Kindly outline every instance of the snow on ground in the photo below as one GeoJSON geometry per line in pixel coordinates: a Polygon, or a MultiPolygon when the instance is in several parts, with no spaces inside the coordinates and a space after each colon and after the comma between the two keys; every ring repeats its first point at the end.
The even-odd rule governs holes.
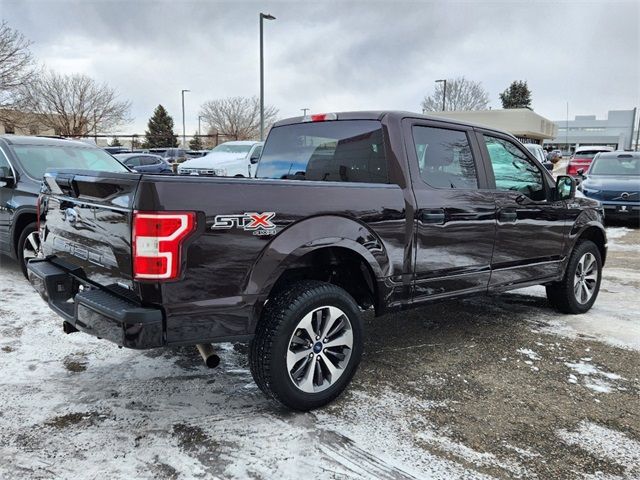
{"type": "Polygon", "coordinates": [[[246,346],[218,345],[222,361],[218,370],[206,369],[193,347],[142,352],[123,349],[83,334],[63,335],[60,322],[23,279],[15,264],[0,260],[0,478],[107,478],[111,479],[272,478],[420,479],[439,478],[640,478],[640,334],[638,261],[633,249],[640,244],[640,230],[609,228],[610,251],[600,296],[592,311],[582,316],[559,315],[547,307],[543,287],[534,287],[496,297],[453,302],[376,319],[367,316],[368,341],[362,365],[352,385],[337,402],[313,413],[293,413],[265,399],[253,382],[246,363],[246,346]]]}

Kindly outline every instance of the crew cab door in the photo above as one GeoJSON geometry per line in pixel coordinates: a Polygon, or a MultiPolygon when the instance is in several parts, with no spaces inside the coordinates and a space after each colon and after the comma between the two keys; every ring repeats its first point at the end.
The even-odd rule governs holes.
{"type": "Polygon", "coordinates": [[[413,301],[418,302],[429,299],[486,290],[490,276],[490,267],[495,235],[495,206],[493,193],[487,189],[486,177],[481,161],[481,153],[472,129],[459,125],[421,120],[405,119],[403,127],[416,205],[415,225],[416,245],[414,267],[413,301]]]}
{"type": "MultiPolygon", "coordinates": [[[[11,206],[11,201],[13,197],[14,186],[9,183],[4,184],[0,183],[0,253],[5,254],[9,254],[11,247],[10,227],[12,211],[11,206]]],[[[17,180],[15,172],[10,164],[8,158],[0,146],[0,176],[7,174],[11,175],[6,179],[13,178],[14,183],[17,180]]]]}
{"type": "Polygon", "coordinates": [[[489,170],[489,180],[493,188],[497,211],[497,227],[496,240],[492,262],[492,273],[489,288],[500,290],[514,284],[534,282],[559,275],[566,229],[566,207],[563,201],[554,200],[552,193],[551,177],[544,168],[534,161],[525,148],[508,136],[492,132],[484,132],[478,135],[489,170]]]}

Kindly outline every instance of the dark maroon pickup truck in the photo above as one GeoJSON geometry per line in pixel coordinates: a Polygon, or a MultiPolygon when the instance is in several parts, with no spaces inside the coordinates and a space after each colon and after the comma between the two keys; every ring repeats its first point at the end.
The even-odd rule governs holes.
{"type": "Polygon", "coordinates": [[[316,115],[280,121],[270,131],[254,179],[136,174],[115,163],[112,172],[61,170],[47,172],[40,200],[42,259],[29,262],[29,279],[41,295],[63,319],[66,333],[79,330],[130,348],[142,349],[176,345],[197,345],[204,357],[211,358],[211,342],[250,342],[250,366],[257,385],[267,394],[296,410],[319,407],[338,396],[354,375],[363,351],[362,312],[372,307],[376,315],[441,299],[504,291],[535,284],[545,284],[550,303],[564,313],[586,313],[597,298],[607,246],[600,205],[576,192],[574,179],[564,176],[555,180],[513,136],[498,131],[405,112],[358,112],[316,115]]]}

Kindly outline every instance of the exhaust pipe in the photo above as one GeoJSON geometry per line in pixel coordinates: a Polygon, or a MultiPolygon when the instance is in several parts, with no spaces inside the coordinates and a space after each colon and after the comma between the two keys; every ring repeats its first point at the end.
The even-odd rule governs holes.
{"type": "Polygon", "coordinates": [[[214,368],[218,366],[220,362],[220,358],[215,352],[211,344],[195,344],[198,350],[203,359],[206,366],[210,368],[214,368]]]}

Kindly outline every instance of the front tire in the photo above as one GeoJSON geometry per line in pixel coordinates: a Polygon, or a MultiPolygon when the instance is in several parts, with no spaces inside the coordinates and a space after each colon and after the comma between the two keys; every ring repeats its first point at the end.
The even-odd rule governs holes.
{"type": "Polygon", "coordinates": [[[547,299],[558,310],[563,313],[574,314],[586,313],[594,304],[598,295],[602,276],[602,261],[600,251],[594,243],[588,240],[583,240],[576,245],[569,259],[563,280],[546,286],[547,299]]]}
{"type": "Polygon", "coordinates": [[[355,373],[361,358],[363,343],[363,325],[359,307],[346,291],[332,284],[316,281],[302,281],[281,291],[268,301],[250,347],[249,355],[251,372],[256,383],[263,392],[292,409],[306,411],[326,405],[342,393],[355,373]]]}
{"type": "Polygon", "coordinates": [[[22,271],[25,278],[28,278],[27,271],[27,264],[30,259],[38,256],[40,247],[39,236],[37,230],[37,224],[33,221],[23,229],[18,239],[16,247],[18,260],[22,271]]]}

